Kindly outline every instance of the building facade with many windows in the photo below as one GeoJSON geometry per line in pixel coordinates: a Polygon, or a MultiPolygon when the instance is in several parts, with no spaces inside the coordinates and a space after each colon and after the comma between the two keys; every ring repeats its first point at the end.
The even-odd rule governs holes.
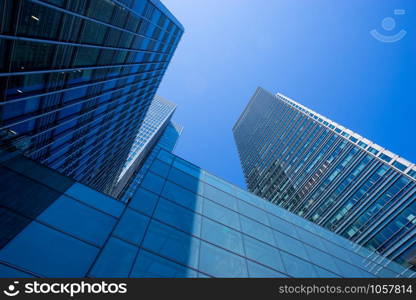
{"type": "Polygon", "coordinates": [[[28,157],[105,193],[111,193],[116,185],[135,138],[166,69],[183,33],[183,27],[169,11],[157,0],[2,0],[0,4],[0,124],[0,130],[11,130],[17,138],[30,138],[31,146],[27,153],[28,157]]]}
{"type": "Polygon", "coordinates": [[[179,125],[172,121],[170,121],[164,129],[160,136],[153,147],[141,166],[133,173],[127,187],[120,196],[121,201],[128,202],[134,194],[144,177],[147,172],[153,161],[161,150],[162,149],[169,152],[173,152],[177,144],[179,138],[183,130],[183,126],[179,125]]]}
{"type": "Polygon", "coordinates": [[[416,269],[416,166],[395,154],[281,94],[273,95],[261,88],[258,88],[234,127],[233,131],[246,181],[249,191],[349,239],[399,262],[407,267],[416,269]]]}
{"type": "Polygon", "coordinates": [[[92,189],[47,167],[20,155],[4,158],[0,154],[0,277],[163,277],[414,277],[415,273],[371,251],[239,188],[162,149],[151,162],[139,186],[128,203],[122,202],[92,189]]]}
{"type": "MultiPolygon", "coordinates": [[[[141,126],[135,138],[129,154],[118,179],[116,186],[111,195],[117,198],[119,198],[123,192],[128,186],[134,174],[138,172],[150,153],[154,149],[164,133],[165,129],[171,124],[171,119],[176,109],[176,104],[166,100],[161,97],[156,95],[152,101],[141,126]]],[[[178,137],[174,140],[174,145],[178,137]]]]}

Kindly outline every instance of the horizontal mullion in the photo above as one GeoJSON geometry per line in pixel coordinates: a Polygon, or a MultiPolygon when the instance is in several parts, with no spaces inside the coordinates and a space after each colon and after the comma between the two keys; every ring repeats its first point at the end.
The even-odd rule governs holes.
{"type": "Polygon", "coordinates": [[[86,67],[88,66],[82,67],[76,67],[60,69],[51,69],[37,70],[17,72],[8,72],[0,73],[0,77],[5,77],[22,75],[41,74],[51,73],[64,72],[68,72],[80,70],[91,70],[109,68],[114,68],[130,66],[143,65],[150,64],[154,64],[162,62],[169,62],[167,61],[162,61],[158,62],[146,62],[130,63],[124,64],[110,65],[94,66],[86,67]]]}
{"type": "MultiPolygon", "coordinates": [[[[122,76],[90,83],[80,84],[76,86],[60,89],[54,90],[47,92],[36,94],[34,93],[30,95],[6,101],[0,102],[0,106],[5,104],[14,103],[22,101],[29,100],[36,97],[41,97],[70,91],[84,87],[90,87],[101,84],[110,82],[116,80],[125,79],[133,76],[142,75],[154,72],[162,71],[166,69],[164,68],[158,68],[160,69],[151,70],[143,72],[138,72],[133,74],[122,76]]],[[[149,78],[154,78],[154,76],[153,76],[149,78]]]]}
{"type": "Polygon", "coordinates": [[[31,37],[27,37],[16,35],[8,35],[0,34],[0,39],[15,40],[33,42],[49,44],[60,45],[72,46],[77,47],[94,48],[110,50],[137,52],[153,53],[162,54],[168,54],[171,52],[163,52],[150,50],[146,50],[130,48],[123,48],[108,46],[103,46],[92,44],[87,44],[71,42],[60,41],[54,40],[31,37]]]}
{"type": "MultiPolygon", "coordinates": [[[[99,107],[98,107],[93,110],[87,112],[77,116],[76,118],[72,119],[51,127],[36,134],[32,135],[31,134],[31,138],[36,137],[43,134],[47,131],[53,130],[57,128],[63,124],[77,119],[91,112],[95,112],[99,107]]],[[[38,148],[30,153],[36,153],[46,148],[52,144],[56,139],[49,142],[51,143],[46,144],[39,148],[38,148]]],[[[100,116],[94,119],[95,120],[100,119],[104,117],[111,112],[113,111],[111,110],[112,111],[105,112],[100,116]]],[[[89,125],[91,124],[87,123],[75,129],[77,131],[80,129],[84,128],[89,125]]],[[[136,91],[121,96],[121,97],[128,96],[138,91],[137,89],[136,91]]],[[[115,99],[111,100],[111,102],[106,102],[109,104],[114,102],[118,100],[120,98],[115,99]]],[[[65,134],[58,138],[66,137],[69,133],[65,134]]],[[[139,90],[142,90],[148,87],[144,87],[140,89],[139,90]]]]}
{"type": "MultiPolygon", "coordinates": [[[[63,106],[60,107],[56,109],[42,113],[17,121],[10,121],[10,123],[6,123],[6,121],[2,121],[7,124],[2,126],[1,125],[0,130],[8,128],[31,120],[35,120],[44,116],[49,115],[55,113],[57,113],[63,109],[66,108],[72,107],[76,105],[85,103],[89,101],[94,100],[106,95],[113,94],[113,93],[121,91],[127,87],[135,85],[131,83],[130,83],[128,84],[123,86],[116,89],[113,89],[88,98],[85,98],[76,102],[63,106]]],[[[155,75],[143,81],[140,81],[140,83],[145,82],[147,82],[152,79],[160,77],[158,76],[160,75],[155,75]]],[[[147,88],[147,86],[140,88],[141,91],[143,88],[147,88]]],[[[110,103],[113,101],[109,101],[105,103],[110,103]]],[[[59,124],[62,125],[63,123],[59,124]]]]}
{"type": "MultiPolygon", "coordinates": [[[[159,42],[165,45],[165,44],[169,44],[153,38],[143,35],[137,33],[105,22],[96,19],[65,9],[37,0],[28,0],[30,1],[37,4],[60,11],[60,12],[64,13],[87,20],[115,29],[125,32],[133,34],[133,35],[148,39],[152,41],[159,42]]],[[[150,24],[154,25],[153,23],[149,22],[150,24]]]]}

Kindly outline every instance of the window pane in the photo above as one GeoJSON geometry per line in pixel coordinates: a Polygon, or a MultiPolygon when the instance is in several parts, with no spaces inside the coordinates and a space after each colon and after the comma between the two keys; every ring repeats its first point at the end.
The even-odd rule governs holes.
{"type": "Polygon", "coordinates": [[[56,46],[52,44],[41,43],[37,43],[21,41],[15,41],[11,64],[12,64],[12,71],[20,71],[24,70],[26,71],[40,69],[50,67],[51,62],[50,60],[54,55],[55,49],[56,51],[56,46]]]}
{"type": "Polygon", "coordinates": [[[157,194],[159,194],[161,191],[164,183],[164,179],[161,177],[153,173],[149,172],[148,172],[143,180],[142,185],[142,187],[144,187],[149,190],[157,194]]]}
{"type": "Polygon", "coordinates": [[[282,259],[288,274],[294,277],[317,277],[317,275],[313,265],[301,259],[287,253],[283,252],[281,252],[282,256],[282,259]]]}
{"type": "Polygon", "coordinates": [[[27,36],[31,36],[39,38],[57,39],[57,35],[60,24],[61,19],[63,14],[55,10],[33,3],[29,2],[25,2],[22,6],[22,10],[20,14],[18,29],[18,35],[27,36]]]}
{"type": "Polygon", "coordinates": [[[199,178],[202,176],[201,173],[201,169],[193,165],[192,164],[177,157],[176,156],[175,162],[174,160],[173,167],[174,167],[193,176],[197,178],[199,178]]]}
{"type": "Polygon", "coordinates": [[[202,198],[198,195],[183,188],[171,182],[167,181],[164,187],[162,194],[163,196],[188,208],[195,211],[200,212],[202,204],[202,198]]]}
{"type": "Polygon", "coordinates": [[[325,246],[326,241],[320,237],[310,232],[299,227],[295,227],[296,230],[299,237],[301,237],[304,242],[314,246],[322,250],[327,251],[326,247],[325,246]]]}
{"type": "Polygon", "coordinates": [[[204,196],[222,205],[234,210],[237,210],[237,198],[234,197],[230,195],[207,184],[205,184],[204,187],[204,196]]]}
{"type": "Polygon", "coordinates": [[[159,203],[155,212],[154,217],[161,221],[169,224],[199,237],[201,225],[201,216],[196,214],[188,209],[181,207],[169,201],[164,199],[160,199],[159,203]]]}
{"type": "Polygon", "coordinates": [[[117,227],[114,232],[114,235],[136,244],[140,243],[142,239],[149,221],[149,218],[145,216],[130,209],[127,209],[125,213],[122,216],[117,227]]]}
{"type": "Polygon", "coordinates": [[[5,168],[0,168],[0,182],[1,186],[0,191],[0,204],[2,207],[10,209],[26,217],[35,218],[47,208],[52,203],[58,198],[59,198],[61,194],[28,178],[5,168]],[[20,188],[24,186],[24,189],[20,188]]]}
{"type": "Polygon", "coordinates": [[[153,220],[150,225],[143,244],[143,247],[183,264],[196,268],[197,264],[199,249],[199,240],[192,237],[169,226],[164,225],[153,220]]]}
{"type": "Polygon", "coordinates": [[[332,256],[317,249],[310,246],[306,246],[306,249],[311,260],[312,261],[317,264],[335,273],[340,274],[341,274],[339,270],[336,265],[335,260],[332,256]]]}
{"type": "Polygon", "coordinates": [[[100,212],[65,196],[62,196],[40,215],[38,219],[57,228],[98,245],[102,246],[107,238],[116,222],[115,218],[100,212]]]}
{"type": "Polygon", "coordinates": [[[293,254],[301,257],[307,260],[309,259],[306,252],[305,248],[302,242],[300,242],[300,241],[290,237],[277,231],[273,231],[277,245],[279,248],[293,254]]]}
{"type": "Polygon", "coordinates": [[[162,176],[165,177],[168,175],[169,170],[170,166],[167,164],[156,159],[154,161],[151,166],[151,170],[157,174],[162,176]]]}
{"type": "Polygon", "coordinates": [[[81,184],[76,183],[68,189],[65,193],[66,194],[75,198],[81,201],[107,213],[117,217],[120,215],[124,207],[124,204],[112,198],[98,192],[81,184]]]}
{"type": "Polygon", "coordinates": [[[110,1],[94,0],[90,0],[90,5],[88,11],[88,16],[92,18],[97,19],[104,22],[109,23],[111,17],[113,13],[114,8],[118,7],[114,3],[110,1]]]}
{"type": "Polygon", "coordinates": [[[219,222],[225,224],[238,230],[240,230],[240,226],[239,215],[235,212],[226,208],[207,199],[204,200],[203,214],[208,217],[218,221],[219,222]]]}
{"type": "Polygon", "coordinates": [[[98,57],[99,57],[100,49],[96,48],[82,47],[78,47],[76,54],[76,56],[73,63],[73,67],[85,66],[89,66],[96,65],[98,57]]]}
{"type": "Polygon", "coordinates": [[[45,277],[85,277],[87,271],[98,253],[98,249],[79,240],[40,224],[36,222],[33,222],[27,227],[0,251],[0,259],[11,264],[15,265],[45,277]]]}
{"type": "Polygon", "coordinates": [[[244,255],[242,238],[242,234],[232,229],[208,219],[204,218],[203,223],[201,237],[206,240],[220,246],[221,247],[230,250],[239,254],[244,255]]]}
{"type": "Polygon", "coordinates": [[[337,278],[342,277],[329,271],[325,269],[321,268],[317,266],[314,266],[315,269],[318,275],[318,277],[323,278],[337,278]]]}
{"type": "Polygon", "coordinates": [[[93,277],[128,277],[130,270],[134,260],[136,254],[139,249],[116,238],[110,238],[110,239],[101,253],[90,274],[93,277]]]}
{"type": "Polygon", "coordinates": [[[285,233],[294,237],[298,237],[297,233],[296,232],[295,225],[284,220],[278,217],[268,214],[268,216],[270,223],[271,227],[281,232],[285,233]]]}
{"type": "Polygon", "coordinates": [[[253,220],[247,218],[243,216],[240,216],[242,227],[243,232],[248,234],[249,235],[273,245],[277,244],[275,243],[272,231],[269,227],[263,225],[253,220]]]}
{"type": "Polygon", "coordinates": [[[344,248],[327,241],[325,241],[326,249],[329,249],[326,251],[336,256],[342,258],[354,264],[359,265],[366,265],[368,264],[368,260],[363,257],[352,252],[344,248]]]}
{"type": "Polygon", "coordinates": [[[274,268],[274,269],[284,271],[284,269],[280,255],[280,251],[277,249],[271,246],[254,239],[244,235],[244,243],[247,257],[248,257],[265,265],[274,268]]]}
{"type": "Polygon", "coordinates": [[[200,270],[216,277],[247,277],[247,271],[246,266],[245,259],[232,253],[201,241],[201,251],[199,268],[200,270]]]}
{"type": "Polygon", "coordinates": [[[265,212],[258,208],[246,203],[243,201],[238,201],[238,208],[240,213],[250,217],[264,224],[269,225],[268,219],[265,212]]]}
{"type": "Polygon", "coordinates": [[[375,276],[359,268],[339,259],[335,258],[336,264],[341,273],[342,277],[366,277],[364,278],[370,277],[370,278],[375,276]]]}
{"type": "Polygon", "coordinates": [[[173,167],[172,167],[169,174],[168,178],[172,181],[182,186],[195,193],[202,193],[201,184],[199,180],[194,177],[183,172],[173,167]]]}
{"type": "Polygon", "coordinates": [[[158,196],[155,194],[141,188],[139,188],[135,193],[129,205],[131,207],[148,215],[152,215],[154,209],[157,202],[158,196]]]}
{"type": "Polygon", "coordinates": [[[287,276],[274,270],[270,269],[258,264],[251,261],[247,261],[248,269],[249,273],[249,277],[256,278],[283,278],[287,277],[287,276]]]}
{"type": "Polygon", "coordinates": [[[173,160],[174,156],[170,153],[166,151],[165,151],[162,149],[159,153],[157,158],[169,164],[171,164],[173,160]]]}
{"type": "Polygon", "coordinates": [[[33,277],[33,276],[29,274],[7,266],[2,264],[0,264],[0,278],[29,278],[33,277]]]}
{"type": "Polygon", "coordinates": [[[160,277],[170,278],[197,277],[197,273],[193,270],[177,264],[173,262],[163,258],[157,255],[152,254],[144,250],[141,250],[138,257],[137,261],[132,272],[131,277],[135,277],[162,278],[160,277]]]}

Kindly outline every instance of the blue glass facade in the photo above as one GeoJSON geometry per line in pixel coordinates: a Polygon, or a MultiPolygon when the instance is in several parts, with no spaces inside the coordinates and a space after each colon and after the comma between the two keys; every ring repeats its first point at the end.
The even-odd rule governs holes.
{"type": "Polygon", "coordinates": [[[121,196],[121,201],[126,202],[131,198],[146,174],[153,161],[157,156],[161,149],[163,149],[172,153],[183,130],[183,127],[169,120],[169,122],[162,132],[156,143],[148,154],[146,158],[140,168],[136,170],[136,172],[132,174],[131,179],[127,187],[123,192],[121,196]]]}
{"type": "Polygon", "coordinates": [[[161,150],[150,166],[134,195],[128,203],[123,203],[63,176],[52,170],[28,159],[20,156],[2,162],[0,175],[25,184],[28,191],[12,192],[4,187],[6,180],[0,180],[2,226],[0,256],[0,276],[5,277],[231,277],[409,277],[416,275],[401,266],[331,232],[218,178],[190,163],[165,151],[161,150]],[[45,200],[41,204],[27,197],[29,191],[45,200]]]}
{"type": "MultiPolygon", "coordinates": [[[[116,186],[111,194],[111,195],[117,198],[121,197],[123,193],[127,188],[131,189],[132,188],[130,183],[135,175],[142,167],[150,152],[154,149],[166,129],[169,133],[171,131],[166,128],[169,126],[172,116],[176,109],[176,104],[168,101],[156,95],[152,101],[141,126],[134,140],[132,147],[118,179],[116,186]]],[[[172,149],[167,150],[173,150],[174,145],[179,135],[174,139],[172,149]]],[[[163,140],[167,140],[166,136],[163,140]]]]}
{"type": "Polygon", "coordinates": [[[29,137],[32,145],[26,155],[58,171],[105,193],[109,193],[113,190],[131,148],[135,137],[183,32],[183,27],[167,9],[157,0],[2,0],[0,4],[0,13],[2,21],[0,25],[0,130],[10,130],[16,133],[16,137],[29,137]]]}
{"type": "Polygon", "coordinates": [[[416,269],[416,166],[374,143],[281,94],[273,95],[263,89],[258,88],[233,129],[234,135],[249,191],[372,250],[375,250],[407,267],[416,269]]]}

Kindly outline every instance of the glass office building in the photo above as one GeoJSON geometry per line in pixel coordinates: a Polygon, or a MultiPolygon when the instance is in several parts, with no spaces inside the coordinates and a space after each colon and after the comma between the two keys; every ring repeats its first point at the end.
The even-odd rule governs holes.
{"type": "Polygon", "coordinates": [[[416,260],[416,166],[408,161],[281,94],[273,95],[261,88],[258,88],[234,127],[233,131],[246,181],[249,191],[326,228],[370,249],[375,250],[387,257],[415,270],[416,260]]]}
{"type": "Polygon", "coordinates": [[[28,157],[105,193],[112,193],[147,110],[182,35],[183,27],[169,11],[157,0],[1,0],[0,6],[0,129],[16,132],[16,138],[27,137],[31,139],[31,147],[27,152],[28,157]]]}
{"type": "Polygon", "coordinates": [[[155,146],[165,130],[168,126],[173,115],[176,109],[176,104],[166,100],[161,97],[156,95],[152,101],[141,126],[135,138],[130,152],[117,181],[116,187],[110,195],[119,198],[133,176],[141,167],[149,154],[155,146]]]}
{"type": "Polygon", "coordinates": [[[127,202],[131,199],[155,158],[156,158],[161,149],[169,152],[173,152],[176,146],[178,140],[183,130],[183,126],[179,125],[172,121],[169,121],[168,125],[164,129],[161,136],[153,147],[151,151],[147,156],[142,165],[133,173],[129,182],[126,188],[120,196],[121,201],[127,202]]]}
{"type": "Polygon", "coordinates": [[[21,155],[1,160],[0,183],[1,242],[0,247],[0,276],[5,277],[412,277],[416,274],[396,263],[239,188],[162,149],[151,165],[129,203],[124,203],[94,190],[21,155]]]}

